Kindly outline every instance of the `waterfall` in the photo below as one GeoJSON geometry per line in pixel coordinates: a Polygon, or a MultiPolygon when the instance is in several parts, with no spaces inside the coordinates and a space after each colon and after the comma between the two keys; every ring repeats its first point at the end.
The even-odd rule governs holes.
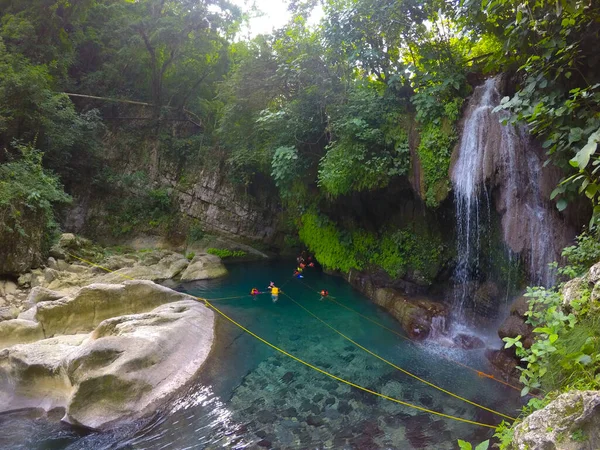
{"type": "Polygon", "coordinates": [[[502,234],[509,253],[519,255],[526,265],[531,284],[550,286],[554,282],[553,273],[547,264],[558,259],[565,240],[561,235],[564,225],[552,204],[546,199],[543,190],[542,158],[524,128],[499,123],[507,113],[492,111],[500,102],[499,77],[494,77],[475,89],[465,113],[464,126],[451,176],[455,199],[457,234],[457,265],[454,275],[456,287],[455,298],[456,315],[462,316],[466,301],[477,284],[477,277],[481,270],[480,259],[483,241],[489,238],[489,231],[492,201],[501,219],[502,234]]]}

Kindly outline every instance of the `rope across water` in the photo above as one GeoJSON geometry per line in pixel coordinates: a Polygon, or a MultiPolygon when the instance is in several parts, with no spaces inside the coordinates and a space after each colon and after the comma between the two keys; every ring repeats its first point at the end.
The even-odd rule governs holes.
{"type": "MultiPolygon", "coordinates": [[[[194,296],[190,296],[202,302],[222,317],[248,334],[271,348],[301,364],[335,380],[376,396],[413,409],[460,422],[466,423],[492,429],[496,429],[496,426],[467,419],[426,408],[388,396],[357,384],[326,371],[296,356],[275,345],[243,326],[211,303],[210,299],[194,296]]],[[[92,266],[97,267],[110,273],[114,273],[124,278],[131,280],[136,280],[127,275],[109,269],[69,253],[66,253],[70,256],[92,266]]],[[[511,417],[500,414],[503,416],[512,419],[511,417]]],[[[287,297],[291,299],[287,294],[283,294],[287,297]]],[[[370,352],[373,356],[378,356],[370,352]]],[[[463,398],[456,396],[458,398],[463,398]]]]}

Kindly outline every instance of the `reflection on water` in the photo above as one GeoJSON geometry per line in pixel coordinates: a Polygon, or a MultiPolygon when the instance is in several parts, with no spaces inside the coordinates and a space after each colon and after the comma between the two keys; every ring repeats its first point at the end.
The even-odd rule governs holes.
{"type": "MultiPolygon", "coordinates": [[[[87,433],[67,427],[41,413],[16,413],[0,416],[0,448],[23,449],[178,449],[263,448],[454,449],[458,438],[479,442],[489,437],[492,430],[433,416],[377,397],[324,376],[271,349],[224,320],[218,320],[217,341],[210,358],[196,381],[161,411],[146,420],[109,433],[87,433]]],[[[253,286],[263,291],[271,280],[283,286],[285,292],[360,344],[413,373],[485,406],[510,414],[520,406],[519,394],[439,357],[439,352],[448,357],[450,350],[432,346],[415,346],[331,302],[319,301],[320,296],[296,280],[290,280],[292,265],[270,262],[232,266],[228,277],[184,286],[188,292],[211,299],[244,295],[240,298],[215,302],[222,310],[275,345],[331,373],[383,394],[424,407],[484,423],[497,424],[501,420],[492,414],[467,404],[420,383],[359,349],[311,317],[283,296],[274,304],[267,294],[254,299],[247,295],[253,286]]],[[[306,273],[305,281],[318,290],[326,289],[339,301],[399,332],[399,325],[384,312],[370,303],[342,280],[315,271],[306,273]]],[[[452,350],[452,358],[483,370],[490,370],[481,350],[452,350]]]]}

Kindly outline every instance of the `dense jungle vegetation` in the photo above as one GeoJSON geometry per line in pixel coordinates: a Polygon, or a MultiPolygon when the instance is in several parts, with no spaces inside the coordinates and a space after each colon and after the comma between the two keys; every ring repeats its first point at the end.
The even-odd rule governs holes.
{"type": "MultiPolygon", "coordinates": [[[[318,1],[290,1],[291,21],[273,34],[241,39],[245,17],[238,7],[224,0],[0,0],[0,232],[26,235],[28,217],[42,217],[49,237],[56,226],[55,213],[80,184],[90,184],[106,197],[115,196],[115,232],[130,232],[141,219],[159,226],[173,211],[171,195],[159,182],[160,165],[164,160],[183,168],[218,167],[243,189],[266,178],[282,203],[282,222],[311,250],[325,267],[344,271],[376,265],[395,277],[413,269],[425,283],[430,283],[446,253],[441,237],[418,226],[388,224],[373,230],[351,216],[341,218],[334,213],[336,202],[412,179],[428,207],[435,212],[450,190],[448,171],[464,101],[484,76],[505,72],[517,82],[514,92],[499,107],[510,112],[512,121],[526,124],[547,150],[548,162],[561,168],[565,177],[552,194],[560,211],[581,196],[590,200],[593,210],[589,231],[566,256],[597,252],[596,224],[600,219],[600,75],[599,64],[600,4],[592,0],[323,0],[324,18],[317,27],[307,26],[307,18],[318,1]],[[103,162],[104,151],[117,127],[121,138],[152,140],[145,173],[119,174],[103,162]],[[70,95],[75,94],[141,102],[127,110],[123,104],[70,95]],[[172,132],[174,123],[182,123],[192,130],[182,134],[172,132]],[[137,116],[135,121],[119,115],[124,112],[137,116]]],[[[532,365],[524,375],[528,387],[554,390],[578,385],[584,379],[597,388],[598,336],[572,336],[575,316],[586,330],[597,329],[597,318],[587,306],[574,306],[573,317],[532,315],[545,347],[534,362],[538,346],[522,356],[532,365]],[[548,378],[548,368],[565,343],[565,353],[582,342],[592,350],[573,357],[573,367],[585,366],[582,377],[573,377],[570,371],[548,378]]],[[[530,291],[535,304],[555,305],[559,300],[555,291],[530,291]]],[[[581,265],[564,274],[580,275],[581,265]]]]}

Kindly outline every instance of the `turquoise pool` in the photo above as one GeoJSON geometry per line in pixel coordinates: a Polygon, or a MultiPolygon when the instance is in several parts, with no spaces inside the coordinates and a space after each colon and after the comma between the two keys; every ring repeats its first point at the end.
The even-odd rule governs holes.
{"type": "MultiPolygon", "coordinates": [[[[457,438],[478,442],[491,437],[492,430],[439,417],[383,399],[331,379],[277,352],[224,320],[219,320],[217,344],[207,365],[195,383],[154,417],[109,433],[90,433],[65,426],[39,412],[23,411],[0,416],[0,448],[21,449],[213,449],[229,448],[324,449],[455,449],[457,438]]],[[[501,418],[438,391],[411,378],[358,348],[316,320],[282,294],[275,304],[267,294],[253,298],[248,294],[253,286],[264,291],[271,280],[283,287],[284,292],[361,345],[394,363],[433,383],[492,409],[511,415],[521,406],[519,393],[477,375],[441,357],[440,353],[482,370],[490,370],[481,350],[458,350],[438,347],[432,343],[417,347],[348,310],[328,301],[320,301],[320,295],[311,289],[327,289],[337,300],[388,327],[401,332],[395,320],[370,302],[341,279],[326,275],[314,269],[306,271],[303,283],[291,278],[294,263],[272,262],[231,265],[228,277],[177,287],[183,291],[206,298],[243,297],[214,302],[224,312],[268,341],[324,370],[377,392],[433,410],[479,422],[497,425],[501,418]]]]}

